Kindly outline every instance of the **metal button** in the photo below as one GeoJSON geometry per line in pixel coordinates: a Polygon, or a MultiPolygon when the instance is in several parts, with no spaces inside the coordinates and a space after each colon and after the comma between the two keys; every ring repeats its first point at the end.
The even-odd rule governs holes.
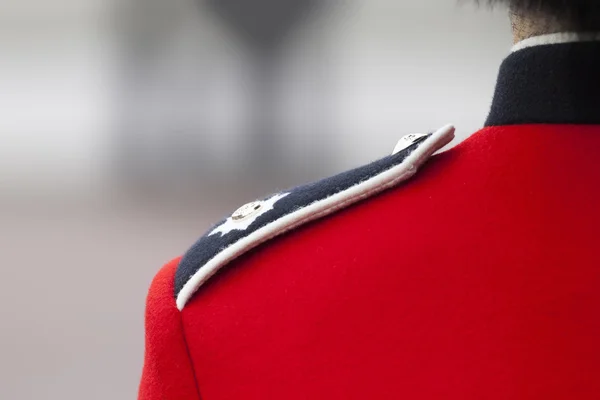
{"type": "Polygon", "coordinates": [[[424,134],[415,133],[404,136],[400,139],[395,147],[393,152],[392,155],[393,155],[409,147],[413,144],[417,142],[428,135],[429,134],[424,134]]]}
{"type": "Polygon", "coordinates": [[[255,202],[248,203],[244,205],[239,208],[233,213],[231,217],[233,221],[240,221],[258,212],[263,206],[263,201],[253,201],[255,202]]]}

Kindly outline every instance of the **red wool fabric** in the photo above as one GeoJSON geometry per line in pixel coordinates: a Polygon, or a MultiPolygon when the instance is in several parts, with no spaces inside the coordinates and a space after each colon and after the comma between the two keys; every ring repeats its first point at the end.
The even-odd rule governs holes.
{"type": "Polygon", "coordinates": [[[148,302],[146,363],[140,399],[197,399],[210,400],[239,399],[457,399],[463,400],[600,399],[600,126],[526,125],[485,128],[454,148],[433,158],[410,182],[275,239],[236,260],[205,284],[179,315],[172,290],[175,260],[161,271],[152,286],[148,302]]]}
{"type": "Polygon", "coordinates": [[[174,275],[180,258],[176,258],[164,266],[153,280],[147,299],[146,322],[146,347],[144,364],[139,392],[138,400],[169,400],[173,399],[192,400],[199,400],[193,369],[187,350],[180,313],[174,303],[174,275]]]}

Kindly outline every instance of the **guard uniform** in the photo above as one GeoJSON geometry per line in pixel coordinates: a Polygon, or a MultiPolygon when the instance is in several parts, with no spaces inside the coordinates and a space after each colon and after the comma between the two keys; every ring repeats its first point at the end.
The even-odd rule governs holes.
{"type": "Polygon", "coordinates": [[[431,133],[404,137],[391,156],[319,182],[281,192],[244,206],[208,230],[183,256],[168,263],[154,279],[147,300],[145,362],[139,396],[140,400],[307,399],[458,399],[463,400],[600,399],[600,71],[600,43],[590,37],[559,34],[529,39],[518,44],[502,64],[492,107],[485,128],[450,150],[431,156],[452,139],[454,129],[449,125],[431,133]]]}

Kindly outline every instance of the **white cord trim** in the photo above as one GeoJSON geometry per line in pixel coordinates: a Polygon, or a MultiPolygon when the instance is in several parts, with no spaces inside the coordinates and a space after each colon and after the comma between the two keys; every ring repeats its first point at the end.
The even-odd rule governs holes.
{"type": "Polygon", "coordinates": [[[564,32],[562,33],[558,33],[536,36],[525,39],[517,43],[512,47],[511,52],[515,52],[526,48],[543,45],[559,44],[568,43],[579,42],[600,41],[600,32],[581,33],[575,32],[564,32]]]}
{"type": "Polygon", "coordinates": [[[454,137],[455,128],[451,125],[447,125],[437,131],[427,139],[400,164],[349,188],[284,216],[255,231],[224,249],[205,264],[187,281],[177,296],[176,303],[179,310],[183,309],[185,305],[197,290],[203,284],[222,267],[249,250],[273,238],[308,222],[318,219],[391,187],[413,176],[421,165],[425,163],[432,154],[450,142],[454,137]]]}

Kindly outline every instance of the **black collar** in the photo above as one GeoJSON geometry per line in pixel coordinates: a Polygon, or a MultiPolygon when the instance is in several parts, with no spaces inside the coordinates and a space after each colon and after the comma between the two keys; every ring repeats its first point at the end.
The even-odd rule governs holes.
{"type": "Polygon", "coordinates": [[[540,45],[515,51],[505,59],[501,66],[491,109],[485,125],[489,126],[540,123],[573,124],[600,124],[600,42],[575,42],[562,44],[540,45]]]}

